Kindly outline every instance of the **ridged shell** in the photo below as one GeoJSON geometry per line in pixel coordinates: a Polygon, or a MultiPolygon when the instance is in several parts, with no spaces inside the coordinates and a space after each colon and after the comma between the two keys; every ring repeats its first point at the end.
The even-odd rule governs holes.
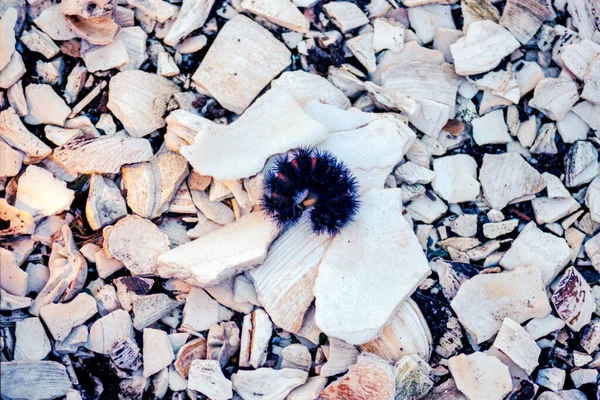
{"type": "Polygon", "coordinates": [[[136,370],[142,366],[142,356],[139,348],[134,340],[130,338],[126,338],[116,341],[110,350],[111,359],[120,369],[136,370]]]}
{"type": "Polygon", "coordinates": [[[313,289],[319,263],[330,242],[330,237],[326,235],[317,235],[312,232],[310,219],[305,214],[297,224],[286,231],[272,246],[263,264],[250,273],[259,299],[275,325],[295,334],[301,328],[304,316],[314,298],[313,289]]]}
{"type": "Polygon", "coordinates": [[[432,336],[425,319],[418,306],[412,299],[408,298],[397,310],[388,323],[381,331],[378,337],[370,341],[359,346],[361,352],[369,352],[377,355],[385,359],[395,362],[399,360],[402,356],[416,354],[425,360],[429,360],[432,350],[432,336]]]}

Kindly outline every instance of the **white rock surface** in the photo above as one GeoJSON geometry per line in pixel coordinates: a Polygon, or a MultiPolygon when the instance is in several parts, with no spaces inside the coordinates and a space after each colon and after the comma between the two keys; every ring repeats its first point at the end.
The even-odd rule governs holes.
{"type": "Polygon", "coordinates": [[[342,340],[331,337],[329,340],[329,345],[325,353],[327,359],[326,363],[322,365],[319,374],[324,377],[328,377],[340,374],[346,372],[350,366],[356,363],[359,355],[360,354],[356,347],[347,343],[342,340]]]}
{"type": "Polygon", "coordinates": [[[512,270],[520,266],[527,265],[532,265],[538,267],[542,274],[542,279],[545,285],[549,285],[558,274],[569,262],[572,256],[572,251],[564,239],[542,231],[531,221],[521,232],[510,248],[503,257],[500,262],[501,266],[508,270],[512,270]]]}
{"type": "Polygon", "coordinates": [[[450,203],[457,203],[475,200],[479,194],[480,190],[480,185],[477,179],[477,163],[472,157],[466,154],[457,154],[459,155],[448,156],[435,159],[433,163],[433,169],[435,172],[435,178],[432,185],[437,194],[450,203]]]}
{"type": "Polygon", "coordinates": [[[451,358],[448,362],[449,369],[456,383],[457,388],[470,400],[500,400],[511,391],[512,387],[511,377],[508,367],[501,362],[498,358],[480,352],[476,352],[469,355],[462,354],[451,358]]]}
{"type": "Polygon", "coordinates": [[[169,125],[174,118],[184,118],[189,120],[193,130],[197,132],[194,144],[181,148],[181,153],[200,174],[213,176],[216,180],[233,180],[251,176],[260,171],[268,157],[303,145],[313,146],[325,140],[327,131],[323,125],[306,115],[287,89],[275,88],[263,95],[238,119],[230,125],[222,125],[192,114],[181,111],[174,112],[168,119],[169,125]],[[248,153],[247,148],[252,148],[256,150],[248,153]],[[228,161],[232,159],[237,159],[236,164],[228,161]]]}
{"type": "Polygon", "coordinates": [[[471,75],[489,71],[498,65],[502,59],[521,46],[520,44],[510,32],[503,27],[492,21],[488,20],[484,20],[471,23],[465,36],[456,41],[450,48],[455,63],[456,73],[460,75],[471,75]]]}
{"type": "Polygon", "coordinates": [[[328,335],[342,339],[351,344],[361,344],[373,339],[389,319],[398,305],[408,297],[428,274],[430,270],[419,243],[406,221],[402,216],[400,189],[380,189],[368,192],[362,199],[362,204],[355,221],[334,238],[320,265],[314,291],[316,299],[316,323],[328,335]],[[411,266],[403,273],[399,273],[398,260],[403,260],[400,265],[411,266]],[[371,269],[377,265],[377,274],[371,269]]]}
{"type": "Polygon", "coordinates": [[[194,82],[208,92],[225,108],[238,114],[243,112],[266,85],[277,75],[291,63],[291,54],[284,44],[274,38],[270,32],[245,16],[238,14],[220,29],[217,37],[211,46],[199,67],[192,77],[194,82]]]}
{"type": "Polygon", "coordinates": [[[162,254],[158,258],[158,270],[161,277],[180,279],[199,286],[208,286],[215,285],[241,271],[246,270],[262,263],[266,256],[268,248],[279,232],[271,219],[261,212],[256,212],[245,215],[236,222],[162,254]]]}
{"type": "Polygon", "coordinates": [[[512,271],[495,274],[476,275],[462,284],[451,304],[461,323],[477,343],[481,343],[493,337],[499,330],[504,319],[508,317],[520,323],[532,318],[543,318],[552,311],[546,294],[540,270],[536,267],[519,267],[512,271]]]}

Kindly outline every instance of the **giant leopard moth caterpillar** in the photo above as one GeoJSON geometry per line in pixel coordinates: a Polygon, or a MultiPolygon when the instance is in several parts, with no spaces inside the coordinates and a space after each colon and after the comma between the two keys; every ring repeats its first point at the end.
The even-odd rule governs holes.
{"type": "Polygon", "coordinates": [[[311,206],[310,217],[313,231],[317,234],[325,233],[332,235],[339,233],[341,229],[352,221],[358,209],[359,204],[357,191],[358,185],[355,178],[345,164],[339,161],[330,152],[303,148],[294,150],[290,155],[283,155],[276,159],[274,168],[265,172],[265,192],[262,197],[261,204],[266,213],[282,228],[290,226],[298,222],[306,206],[311,206]]]}

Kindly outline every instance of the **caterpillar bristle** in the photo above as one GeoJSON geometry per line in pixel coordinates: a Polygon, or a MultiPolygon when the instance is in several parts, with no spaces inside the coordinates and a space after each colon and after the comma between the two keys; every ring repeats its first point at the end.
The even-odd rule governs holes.
{"type": "Polygon", "coordinates": [[[261,204],[266,213],[282,228],[295,224],[301,217],[304,207],[296,202],[305,191],[317,199],[310,213],[311,224],[315,234],[337,235],[342,228],[353,221],[359,206],[357,191],[359,185],[344,163],[339,161],[330,152],[305,148],[298,148],[289,155],[284,155],[277,158],[273,168],[265,173],[265,192],[262,198],[261,204]]]}

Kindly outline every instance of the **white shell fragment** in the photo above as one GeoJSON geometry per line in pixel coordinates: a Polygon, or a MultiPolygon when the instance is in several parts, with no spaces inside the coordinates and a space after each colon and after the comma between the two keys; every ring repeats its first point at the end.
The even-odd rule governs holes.
{"type": "Polygon", "coordinates": [[[109,100],[107,106],[122,124],[129,135],[133,137],[143,137],[160,128],[164,127],[166,123],[164,117],[167,105],[173,95],[179,91],[178,86],[164,77],[141,71],[125,71],[116,75],[110,80],[109,89],[109,100]]]}
{"type": "Polygon", "coordinates": [[[365,14],[360,9],[356,4],[348,1],[343,1],[339,2],[331,2],[324,5],[323,8],[326,14],[331,20],[342,32],[346,32],[355,28],[360,27],[370,22],[369,21],[365,14]]]}
{"type": "Polygon", "coordinates": [[[67,118],[71,113],[71,109],[67,106],[65,102],[53,89],[50,85],[44,84],[29,84],[25,89],[25,91],[29,113],[24,119],[25,122],[31,125],[50,124],[63,126],[67,118]]]}
{"type": "Polygon", "coordinates": [[[43,359],[48,355],[51,350],[51,346],[50,341],[39,318],[27,318],[21,321],[17,321],[15,325],[15,335],[16,339],[14,351],[14,360],[21,360],[38,361],[43,359]]]}
{"type": "Polygon", "coordinates": [[[508,367],[501,362],[498,358],[480,352],[476,352],[469,355],[462,354],[451,358],[448,362],[449,369],[456,383],[457,388],[471,400],[500,400],[511,391],[512,387],[511,377],[508,367]]]}
{"type": "Polygon", "coordinates": [[[510,358],[516,364],[530,375],[538,365],[538,359],[541,353],[541,350],[526,330],[520,324],[509,318],[505,318],[493,344],[492,349],[499,351],[510,358]]]}
{"type": "Polygon", "coordinates": [[[36,218],[54,215],[68,209],[74,199],[74,191],[68,189],[66,183],[54,177],[51,172],[37,166],[31,165],[26,170],[19,181],[15,206],[20,209],[28,212],[36,218]],[[47,193],[52,193],[52,196],[48,196],[47,193]]]}
{"type": "Polygon", "coordinates": [[[552,296],[552,302],[559,316],[567,325],[571,329],[576,332],[580,331],[582,328],[590,322],[592,314],[595,310],[594,296],[589,285],[577,270],[573,267],[569,267],[560,281],[556,290],[552,296]]]}
{"type": "Polygon", "coordinates": [[[480,185],[477,179],[477,163],[471,156],[464,154],[449,156],[435,159],[433,163],[433,169],[435,173],[435,178],[432,184],[435,191],[445,200],[450,203],[457,203],[475,200],[479,194],[480,190],[480,185]]]}
{"type": "Polygon", "coordinates": [[[134,215],[130,215],[120,220],[116,225],[105,227],[103,231],[105,251],[110,257],[121,261],[130,272],[134,275],[152,275],[157,273],[157,259],[159,255],[165,252],[169,249],[169,241],[167,235],[163,233],[150,221],[134,215]]]}
{"type": "Polygon", "coordinates": [[[54,150],[54,159],[70,171],[82,173],[117,173],[123,165],[140,162],[147,161],[152,157],[152,150],[150,144],[146,139],[115,136],[102,136],[97,138],[83,139],[79,139],[73,140],[61,147],[54,150]]]}
{"type": "Polygon", "coordinates": [[[241,333],[241,337],[239,363],[240,367],[248,367],[259,368],[265,363],[267,355],[267,351],[273,328],[273,325],[267,313],[261,309],[257,309],[244,317],[241,333]]]}
{"type": "Polygon", "coordinates": [[[359,357],[356,364],[350,367],[348,373],[342,376],[325,388],[320,394],[320,398],[324,400],[334,400],[346,397],[350,393],[357,399],[374,399],[381,400],[394,398],[395,392],[395,380],[394,371],[391,365],[386,361],[372,354],[366,353],[362,353],[359,357]]]}
{"type": "Polygon", "coordinates": [[[310,22],[290,0],[244,0],[240,4],[241,8],[249,12],[263,17],[273,23],[288,29],[302,33],[308,33],[310,26],[310,22]]]}
{"type": "Polygon", "coordinates": [[[510,32],[503,27],[492,21],[488,20],[484,20],[471,23],[465,36],[457,40],[450,48],[455,63],[456,73],[460,75],[471,75],[489,71],[498,65],[503,58],[521,46],[520,44],[510,32]]]}
{"type": "Polygon", "coordinates": [[[404,301],[428,274],[430,270],[419,243],[402,215],[400,190],[381,189],[370,191],[363,197],[361,207],[354,222],[332,240],[331,244],[321,262],[314,290],[316,301],[316,323],[327,335],[337,337],[351,344],[361,344],[373,339],[393,314],[396,307],[404,301]],[[401,265],[411,267],[399,275],[398,260],[403,260],[401,265]],[[342,292],[337,289],[342,283],[346,289],[342,292]],[[371,268],[377,264],[377,273],[373,273],[371,268]],[[359,241],[363,244],[358,248],[354,243],[359,241]],[[355,297],[350,297],[345,293],[355,293],[355,297]],[[382,231],[388,233],[380,237],[382,231]],[[379,249],[370,251],[371,247],[379,249]],[[387,239],[382,242],[382,237],[387,239]]]}
{"type": "Polygon", "coordinates": [[[261,368],[254,370],[240,370],[232,376],[233,389],[244,399],[248,400],[269,399],[284,399],[291,390],[305,383],[308,377],[308,373],[301,370],[288,368],[277,370],[269,368],[261,368]]]}
{"type": "Polygon", "coordinates": [[[267,158],[274,154],[283,152],[304,145],[315,145],[325,140],[327,131],[324,125],[307,116],[286,89],[276,88],[269,91],[255,102],[243,115],[230,125],[221,125],[183,111],[176,111],[167,119],[170,125],[173,118],[189,119],[197,134],[193,145],[181,148],[181,153],[199,174],[212,176],[218,180],[233,180],[252,176],[262,169],[267,158]],[[228,161],[234,157],[240,162],[232,163],[228,161]],[[252,153],[247,151],[249,147],[256,148],[252,153]]]}
{"type": "Polygon", "coordinates": [[[239,115],[245,110],[264,87],[291,62],[289,50],[268,31],[255,22],[240,14],[226,23],[211,46],[199,67],[192,77],[194,82],[208,92],[225,108],[239,115]]]}
{"type": "Polygon", "coordinates": [[[532,265],[538,267],[542,274],[542,279],[545,285],[549,285],[558,274],[568,263],[572,256],[572,252],[565,240],[554,235],[542,231],[531,221],[521,232],[510,248],[503,257],[500,262],[501,266],[508,270],[512,270],[520,266],[527,265],[532,265]]]}
{"type": "Polygon", "coordinates": [[[485,154],[479,175],[479,180],[482,186],[483,194],[486,200],[494,209],[501,210],[509,203],[524,196],[534,194],[540,192],[544,187],[544,182],[541,174],[532,167],[517,153],[512,152],[498,155],[490,154],[485,154]]]}
{"type": "Polygon", "coordinates": [[[127,210],[125,202],[119,189],[113,181],[101,175],[93,174],[90,180],[90,187],[86,207],[86,217],[89,224],[92,229],[97,230],[114,223],[127,215],[127,210]]]}
{"type": "Polygon", "coordinates": [[[23,163],[30,164],[38,162],[47,156],[52,153],[52,149],[30,132],[21,121],[19,117],[12,107],[0,112],[0,138],[15,149],[25,153],[23,163]]]}
{"type": "Polygon", "coordinates": [[[461,323],[477,343],[481,343],[493,337],[500,328],[504,318],[508,317],[520,323],[532,318],[541,318],[546,316],[552,311],[545,291],[545,287],[542,281],[541,271],[535,267],[519,267],[512,271],[495,274],[477,275],[463,283],[460,287],[456,296],[452,301],[451,305],[461,323]]]}
{"type": "Polygon", "coordinates": [[[537,108],[545,114],[551,119],[556,121],[560,121],[564,119],[571,108],[578,101],[579,97],[577,84],[571,78],[546,78],[539,82],[535,89],[533,98],[529,104],[533,107],[537,108]]]}
{"type": "Polygon", "coordinates": [[[188,164],[184,157],[171,151],[160,151],[148,162],[127,165],[122,168],[122,183],[127,192],[127,203],[133,212],[142,217],[152,219],[158,217],[167,209],[170,202],[181,184],[188,174],[188,164]]]}
{"type": "Polygon", "coordinates": [[[65,340],[73,328],[79,326],[96,314],[98,310],[96,300],[91,296],[85,293],[81,293],[69,303],[59,304],[48,304],[42,308],[40,314],[45,323],[52,335],[55,339],[61,341],[65,340]]]}
{"type": "Polygon", "coordinates": [[[331,240],[327,235],[313,235],[310,219],[304,215],[297,224],[286,231],[273,243],[266,258],[262,264],[250,272],[259,300],[273,321],[275,325],[296,334],[302,326],[304,316],[314,299],[313,289],[319,264],[331,240]]]}
{"type": "Polygon", "coordinates": [[[156,373],[169,366],[174,359],[173,349],[169,340],[166,332],[162,330],[147,328],[143,330],[143,376],[148,377],[156,373]]]}
{"type": "Polygon", "coordinates": [[[39,399],[58,398],[64,396],[72,386],[66,367],[60,363],[52,361],[23,361],[1,362],[0,384],[2,387],[3,396],[15,399],[39,399]]]}
{"type": "Polygon", "coordinates": [[[177,278],[199,286],[208,286],[215,285],[239,272],[260,264],[266,257],[268,248],[278,233],[278,230],[272,221],[262,212],[255,212],[242,217],[238,221],[160,255],[158,259],[158,272],[162,278],[177,278]]]}
{"type": "Polygon", "coordinates": [[[232,382],[225,378],[221,370],[221,367],[218,361],[206,360],[194,360],[191,365],[188,378],[188,389],[200,392],[211,399],[218,400],[225,400],[233,398],[232,382]]]}

